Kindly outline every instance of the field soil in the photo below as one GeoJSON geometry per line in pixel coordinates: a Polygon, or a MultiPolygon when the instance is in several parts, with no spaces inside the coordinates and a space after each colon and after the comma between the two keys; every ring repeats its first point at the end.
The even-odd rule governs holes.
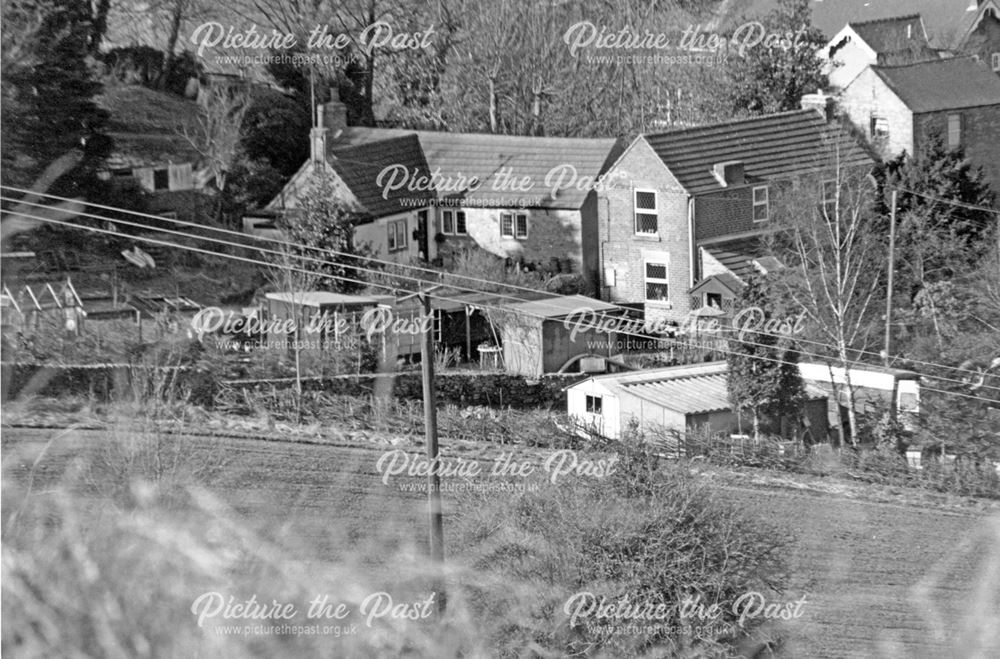
{"type": "MultiPolygon", "coordinates": [[[[730,476],[711,471],[703,475],[726,499],[789,533],[790,585],[786,600],[805,598],[801,618],[775,623],[786,642],[783,655],[792,657],[1000,657],[1000,509],[988,502],[936,500],[921,493],[874,491],[870,498],[858,494],[864,488],[842,491],[782,483],[780,478],[730,476]]],[[[401,550],[421,553],[426,548],[427,518],[424,494],[414,488],[423,478],[398,476],[383,484],[376,465],[383,453],[394,447],[350,447],[245,439],[185,436],[185,458],[193,464],[219,463],[206,489],[286,549],[288,560],[320,566],[341,560],[343,553],[364,545],[365,559],[376,571],[401,550]]],[[[5,427],[2,440],[5,476],[41,492],[65,479],[73,464],[101,455],[109,433],[91,430],[61,431],[5,427]]],[[[471,449],[445,445],[447,454],[490,463],[499,449],[471,449]]],[[[454,515],[467,499],[445,490],[445,514],[454,515]]],[[[398,447],[413,455],[422,452],[421,447],[398,447]]],[[[508,448],[523,458],[525,449],[508,448]]]]}

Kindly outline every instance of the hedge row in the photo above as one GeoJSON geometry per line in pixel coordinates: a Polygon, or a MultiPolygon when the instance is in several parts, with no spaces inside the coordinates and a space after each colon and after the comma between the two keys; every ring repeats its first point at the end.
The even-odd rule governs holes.
{"type": "MultiPolygon", "coordinates": [[[[172,393],[192,396],[190,401],[210,407],[219,383],[211,372],[185,367],[167,367],[151,368],[114,364],[90,366],[72,366],[21,364],[4,364],[3,369],[3,399],[14,398],[24,393],[45,396],[85,396],[100,400],[108,400],[116,396],[131,396],[138,389],[163,391],[158,385],[166,381],[171,383],[172,393]]],[[[436,374],[437,401],[465,406],[474,405],[520,409],[563,407],[565,402],[564,388],[584,377],[579,374],[551,375],[530,381],[521,376],[502,373],[462,372],[436,374]]],[[[396,375],[379,376],[374,374],[320,378],[302,378],[303,389],[345,395],[363,396],[373,394],[378,380],[384,378],[396,398],[422,400],[421,373],[415,372],[396,375]]],[[[227,383],[231,387],[261,391],[295,386],[295,379],[236,381],[227,383]]]]}
{"type": "MultiPolygon", "coordinates": [[[[502,373],[463,372],[461,373],[436,373],[436,395],[439,402],[467,406],[472,405],[520,409],[565,407],[564,388],[584,377],[578,374],[548,375],[536,380],[528,380],[522,376],[502,373]]],[[[324,378],[306,378],[302,380],[303,389],[341,395],[364,396],[374,393],[378,379],[384,379],[396,398],[422,400],[422,384],[420,372],[381,376],[368,374],[346,377],[324,378]]],[[[272,389],[294,386],[294,379],[230,382],[231,386],[262,392],[272,389]]]]}

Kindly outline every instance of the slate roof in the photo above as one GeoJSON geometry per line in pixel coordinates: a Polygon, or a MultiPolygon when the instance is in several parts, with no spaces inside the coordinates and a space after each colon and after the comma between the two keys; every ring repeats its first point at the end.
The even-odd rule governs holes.
{"type": "Polygon", "coordinates": [[[920,14],[876,19],[858,22],[853,21],[847,24],[877,53],[887,53],[914,48],[923,48],[928,46],[927,37],[920,14]],[[908,37],[908,27],[911,33],[908,37]]]}
{"type": "Polygon", "coordinates": [[[721,284],[728,290],[734,294],[738,294],[743,288],[743,283],[733,274],[728,272],[710,275],[704,278],[700,281],[687,292],[692,295],[699,290],[707,283],[711,281],[717,281],[721,284]]]}
{"type": "MultiPolygon", "coordinates": [[[[726,362],[713,362],[703,364],[678,366],[627,373],[599,376],[592,378],[612,390],[618,390],[681,414],[697,414],[729,410],[731,406],[728,399],[726,362]]],[[[816,386],[806,385],[806,394],[808,399],[825,399],[828,395],[816,386]]]]}
{"type": "Polygon", "coordinates": [[[585,177],[597,178],[611,165],[622,150],[617,139],[603,139],[518,136],[472,133],[455,133],[378,128],[348,127],[337,140],[331,140],[331,152],[334,156],[345,147],[357,147],[362,154],[366,145],[409,135],[417,138],[428,170],[445,182],[438,193],[441,198],[468,200],[469,206],[490,207],[524,206],[533,208],[580,209],[590,191],[565,181],[555,197],[551,194],[561,167],[570,166],[575,169],[577,184],[585,177]],[[469,192],[467,186],[451,186],[446,183],[473,180],[479,181],[476,190],[469,192]],[[515,188],[515,184],[506,181],[520,181],[526,178],[529,184],[525,190],[515,188]]]}
{"type": "Polygon", "coordinates": [[[920,113],[1000,104],[1000,79],[983,64],[970,57],[960,57],[899,66],[873,66],[873,70],[914,113],[920,113]]]}
{"type": "Polygon", "coordinates": [[[693,195],[722,190],[722,186],[711,170],[716,163],[737,160],[743,161],[748,185],[760,181],[786,179],[804,172],[829,167],[839,152],[840,164],[846,167],[871,165],[873,160],[847,129],[836,123],[828,123],[818,111],[806,109],[644,136],[646,140],[684,188],[693,195]]]}
{"type": "Polygon", "coordinates": [[[331,150],[328,162],[366,210],[374,217],[381,217],[406,210],[401,202],[403,198],[429,201],[435,198],[433,192],[422,190],[411,190],[404,187],[393,190],[384,189],[385,178],[380,182],[380,174],[385,168],[401,165],[414,177],[429,178],[428,167],[416,135],[410,134],[405,136],[331,150]]]}

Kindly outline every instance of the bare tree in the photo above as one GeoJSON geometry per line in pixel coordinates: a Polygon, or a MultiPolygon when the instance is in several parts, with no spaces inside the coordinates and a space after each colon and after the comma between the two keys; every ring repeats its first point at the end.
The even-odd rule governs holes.
{"type": "Polygon", "coordinates": [[[209,88],[200,102],[201,107],[197,119],[180,127],[179,131],[205,161],[215,181],[216,188],[221,192],[225,190],[227,175],[232,168],[238,156],[243,130],[244,119],[252,101],[252,93],[245,89],[235,89],[220,86],[209,88]]]}
{"type": "Polygon", "coordinates": [[[872,348],[878,331],[879,309],[886,263],[885,226],[874,205],[877,184],[867,171],[842,166],[838,157],[825,179],[821,176],[786,192],[776,206],[775,218],[780,228],[772,240],[775,255],[789,266],[779,281],[789,300],[811,321],[809,329],[814,339],[827,344],[833,361],[845,371],[852,444],[856,444],[858,428],[855,391],[850,368],[862,353],[872,348]]]}

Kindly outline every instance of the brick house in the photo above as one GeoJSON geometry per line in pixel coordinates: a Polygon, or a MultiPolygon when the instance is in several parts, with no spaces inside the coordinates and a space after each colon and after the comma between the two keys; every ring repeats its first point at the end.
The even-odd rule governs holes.
{"type": "Polygon", "coordinates": [[[871,167],[873,160],[852,135],[833,119],[829,98],[807,98],[803,105],[821,104],[821,110],[807,109],[638,137],[612,166],[605,177],[611,183],[600,190],[598,226],[602,300],[643,308],[647,321],[686,322],[697,308],[717,301],[707,296],[734,290],[731,279],[724,280],[721,287],[706,289],[701,298],[692,300],[688,293],[704,277],[728,273],[739,279],[753,269],[765,270],[776,266],[764,259],[759,239],[771,230],[771,200],[781,187],[822,173],[836,155],[844,167],[871,167]]]}
{"type": "Polygon", "coordinates": [[[548,271],[583,273],[591,281],[597,281],[596,236],[584,229],[596,227],[597,197],[594,184],[622,150],[619,140],[452,133],[347,126],[343,104],[335,100],[320,107],[317,127],[312,129],[312,153],[309,159],[265,210],[278,213],[294,208],[317,167],[328,167],[344,200],[364,218],[355,229],[357,241],[367,243],[378,257],[404,263],[417,259],[447,264],[449,259],[467,249],[480,249],[529,267],[548,271]]]}
{"type": "Polygon", "coordinates": [[[912,154],[920,149],[922,141],[935,132],[939,134],[948,148],[962,146],[971,162],[981,167],[994,189],[1000,185],[1000,89],[1000,77],[993,75],[985,65],[971,57],[960,57],[899,66],[870,66],[855,78],[840,94],[841,111],[870,141],[879,154],[887,158],[906,152],[912,154]]]}
{"type": "Polygon", "coordinates": [[[845,25],[826,45],[818,54],[825,62],[830,85],[835,89],[843,89],[866,68],[871,65],[897,64],[938,58],[937,53],[930,46],[924,22],[919,14],[862,21],[853,21],[845,25]]]}

